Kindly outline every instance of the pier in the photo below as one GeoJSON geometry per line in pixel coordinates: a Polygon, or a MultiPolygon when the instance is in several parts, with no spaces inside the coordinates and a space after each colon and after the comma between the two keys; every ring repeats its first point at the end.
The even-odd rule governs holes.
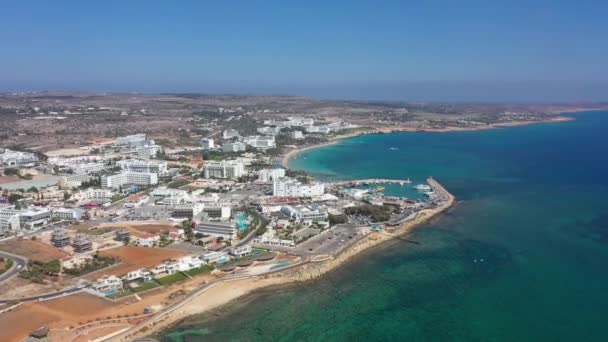
{"type": "Polygon", "coordinates": [[[366,185],[383,184],[393,184],[404,185],[412,183],[409,178],[404,180],[392,179],[371,179],[351,180],[334,182],[330,182],[329,185],[341,186],[355,184],[357,185],[362,184],[366,185]]]}

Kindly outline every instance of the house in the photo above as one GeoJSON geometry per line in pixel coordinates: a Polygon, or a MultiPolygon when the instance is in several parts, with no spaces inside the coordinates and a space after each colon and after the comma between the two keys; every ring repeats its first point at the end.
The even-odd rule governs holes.
{"type": "Polygon", "coordinates": [[[230,252],[230,254],[236,257],[241,257],[246,256],[251,254],[252,250],[251,246],[246,244],[246,245],[241,246],[233,248],[230,252]]]}
{"type": "Polygon", "coordinates": [[[137,269],[139,270],[132,271],[128,273],[127,274],[124,278],[126,280],[131,281],[135,280],[142,279],[144,282],[149,281],[152,279],[152,273],[150,270],[146,269],[137,269]]]}
{"type": "Polygon", "coordinates": [[[229,253],[216,251],[217,252],[210,252],[202,255],[203,260],[208,263],[220,263],[228,261],[230,259],[228,254],[229,253]]]}
{"type": "Polygon", "coordinates": [[[145,247],[152,247],[160,242],[160,235],[156,234],[148,233],[137,238],[137,241],[140,246],[145,247]]]}
{"type": "Polygon", "coordinates": [[[92,288],[100,292],[114,291],[119,290],[123,288],[123,284],[121,279],[115,276],[111,275],[109,276],[105,276],[99,279],[92,284],[92,288]]]}

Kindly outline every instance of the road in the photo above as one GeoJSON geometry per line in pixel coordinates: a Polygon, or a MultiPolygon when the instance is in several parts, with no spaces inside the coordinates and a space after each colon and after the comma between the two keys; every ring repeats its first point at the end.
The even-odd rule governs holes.
{"type": "Polygon", "coordinates": [[[163,309],[147,320],[118,335],[107,338],[101,338],[100,341],[116,341],[124,339],[131,334],[139,331],[146,326],[154,324],[167,315],[177,310],[185,305],[208,290],[220,284],[233,281],[255,278],[270,274],[284,271],[291,268],[298,267],[311,262],[308,258],[304,258],[298,262],[278,269],[271,270],[255,275],[231,275],[226,277],[209,283],[195,290],[182,299],[174,303],[163,309]]]}
{"type": "Polygon", "coordinates": [[[17,275],[21,269],[25,268],[28,262],[28,259],[20,256],[0,251],[0,257],[13,260],[13,266],[7,271],[1,274],[0,275],[0,283],[8,280],[17,275]]]}

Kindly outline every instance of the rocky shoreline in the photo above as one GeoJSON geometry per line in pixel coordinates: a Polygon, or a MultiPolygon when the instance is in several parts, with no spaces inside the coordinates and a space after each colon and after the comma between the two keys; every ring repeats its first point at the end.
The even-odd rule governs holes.
{"type": "Polygon", "coordinates": [[[446,201],[436,208],[420,210],[415,218],[388,232],[383,233],[375,232],[368,235],[336,255],[324,261],[307,263],[287,270],[250,279],[240,280],[232,282],[224,282],[190,300],[178,310],[166,314],[159,317],[155,317],[151,320],[118,336],[109,339],[105,341],[129,341],[158,333],[176,324],[185,317],[205,312],[227,304],[240,297],[262,288],[284,284],[305,282],[316,279],[333,270],[349,262],[361,253],[392,239],[410,233],[417,227],[435,217],[451,207],[455,202],[455,197],[434,180],[429,180],[438,191],[444,192],[447,197],[446,201]]]}

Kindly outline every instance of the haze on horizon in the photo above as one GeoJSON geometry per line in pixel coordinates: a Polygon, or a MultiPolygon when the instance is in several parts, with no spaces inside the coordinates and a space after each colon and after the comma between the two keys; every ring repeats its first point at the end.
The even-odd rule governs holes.
{"type": "Polygon", "coordinates": [[[414,101],[494,101],[503,102],[606,101],[608,92],[607,44],[608,24],[604,18],[608,5],[606,1],[478,1],[438,1],[360,1],[310,1],[294,4],[281,1],[184,1],[177,4],[130,1],[83,2],[79,1],[8,1],[0,13],[0,92],[37,91],[262,93],[291,94],[326,98],[414,101]]]}

